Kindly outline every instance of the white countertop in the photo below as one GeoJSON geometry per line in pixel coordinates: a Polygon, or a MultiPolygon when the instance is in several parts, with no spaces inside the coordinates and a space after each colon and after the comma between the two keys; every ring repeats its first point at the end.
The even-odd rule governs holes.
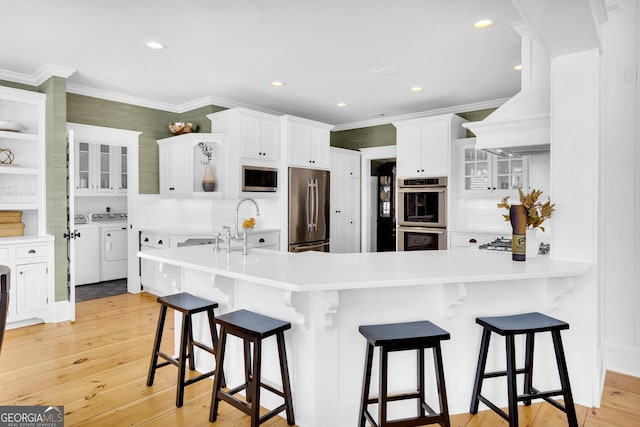
{"type": "Polygon", "coordinates": [[[591,264],[550,260],[548,256],[541,256],[525,262],[513,262],[509,255],[474,250],[450,251],[425,251],[337,254],[314,252],[290,253],[257,249],[251,249],[246,257],[236,250],[228,254],[224,251],[214,252],[212,245],[152,250],[137,253],[139,257],[149,260],[252,282],[297,292],[340,290],[435,284],[480,282],[578,276],[586,272],[591,264]]]}
{"type": "MultiPolygon", "coordinates": [[[[194,226],[187,224],[176,224],[178,225],[152,227],[140,229],[144,233],[152,233],[157,235],[176,236],[201,237],[206,237],[213,236],[214,233],[219,233],[224,236],[224,230],[221,228],[194,226]]],[[[253,233],[279,231],[281,230],[277,228],[255,228],[249,232],[253,233]]]]}

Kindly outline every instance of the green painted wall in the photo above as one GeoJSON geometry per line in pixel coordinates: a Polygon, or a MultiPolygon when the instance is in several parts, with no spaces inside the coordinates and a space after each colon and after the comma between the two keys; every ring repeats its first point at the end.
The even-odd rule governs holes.
{"type": "Polygon", "coordinates": [[[396,127],[390,124],[333,132],[331,132],[330,145],[337,147],[355,150],[362,148],[374,147],[392,145],[396,145],[396,127]]]}
{"type": "Polygon", "coordinates": [[[47,233],[54,236],[55,301],[63,301],[68,299],[67,278],[67,243],[64,235],[67,230],[67,196],[66,183],[67,179],[66,154],[66,107],[67,103],[66,90],[66,79],[58,77],[51,77],[37,89],[47,95],[46,102],[46,198],[47,217],[46,222],[47,233]]]}
{"type": "MultiPolygon", "coordinates": [[[[396,144],[396,128],[391,124],[382,125],[355,129],[332,132],[330,142],[331,146],[355,150],[362,148],[376,147],[396,144]]],[[[495,107],[491,109],[480,110],[456,114],[471,122],[482,120],[495,111],[495,107]]],[[[475,136],[469,131],[467,131],[467,136],[471,137],[475,136]]]]}

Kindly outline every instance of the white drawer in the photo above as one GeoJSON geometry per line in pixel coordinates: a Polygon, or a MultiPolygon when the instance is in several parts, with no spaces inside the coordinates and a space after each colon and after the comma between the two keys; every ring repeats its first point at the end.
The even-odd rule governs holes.
{"type": "Polygon", "coordinates": [[[9,249],[7,248],[0,248],[0,261],[7,261],[9,258],[9,249]]]}
{"type": "Polygon", "coordinates": [[[504,234],[493,232],[450,232],[450,249],[467,248],[491,242],[500,237],[511,237],[504,234]]]}
{"type": "Polygon", "coordinates": [[[142,232],[141,237],[140,243],[142,247],[159,248],[170,248],[170,237],[165,235],[160,235],[152,233],[142,232]]]}
{"type": "Polygon", "coordinates": [[[277,231],[272,232],[258,232],[252,233],[251,231],[248,235],[248,245],[252,247],[262,247],[279,246],[279,237],[280,233],[277,231]]]}
{"type": "Polygon", "coordinates": [[[44,257],[48,256],[49,252],[49,245],[31,245],[29,246],[24,246],[16,247],[16,259],[27,259],[44,257]]]}

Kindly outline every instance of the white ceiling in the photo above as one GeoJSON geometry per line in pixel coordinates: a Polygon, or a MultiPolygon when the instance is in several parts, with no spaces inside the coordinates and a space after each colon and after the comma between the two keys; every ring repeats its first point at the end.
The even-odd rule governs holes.
{"type": "Polygon", "coordinates": [[[512,67],[520,62],[520,39],[509,24],[521,19],[509,0],[77,0],[1,0],[4,18],[0,30],[0,70],[34,77],[46,63],[76,70],[67,80],[72,91],[95,91],[179,107],[209,96],[223,106],[242,105],[304,117],[336,125],[372,120],[381,115],[394,116],[506,98],[520,91],[520,76],[512,67]],[[485,18],[493,19],[495,26],[484,30],[473,29],[473,22],[485,18]],[[168,45],[166,50],[152,51],[144,45],[151,39],[168,45]],[[284,80],[285,87],[275,88],[269,84],[273,80],[284,80]],[[425,88],[420,92],[410,92],[415,85],[425,88]],[[347,107],[336,107],[337,102],[345,102],[347,107]]]}

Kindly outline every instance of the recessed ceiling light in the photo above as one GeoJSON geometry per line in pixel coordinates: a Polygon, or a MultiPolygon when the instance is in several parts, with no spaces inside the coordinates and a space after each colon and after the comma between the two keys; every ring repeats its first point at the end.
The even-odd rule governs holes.
{"type": "Polygon", "coordinates": [[[413,92],[418,92],[423,90],[423,88],[419,86],[415,86],[410,88],[410,90],[413,92]]]}
{"type": "Polygon", "coordinates": [[[340,102],[336,104],[339,107],[343,107],[347,106],[347,104],[343,102],[340,102]]]}
{"type": "Polygon", "coordinates": [[[275,87],[280,87],[284,86],[284,82],[280,81],[273,81],[272,80],[271,85],[275,87]]]}
{"type": "Polygon", "coordinates": [[[512,68],[516,71],[521,71],[522,69],[522,65],[520,64],[515,66],[512,68]]]}
{"type": "Polygon", "coordinates": [[[150,48],[155,50],[159,50],[166,49],[166,45],[163,44],[158,42],[152,41],[148,41],[150,42],[146,42],[146,46],[150,48]]]}
{"type": "Polygon", "coordinates": [[[494,24],[493,21],[492,21],[488,19],[482,19],[484,20],[480,20],[474,23],[474,27],[478,29],[484,29],[490,27],[494,24]]]}

